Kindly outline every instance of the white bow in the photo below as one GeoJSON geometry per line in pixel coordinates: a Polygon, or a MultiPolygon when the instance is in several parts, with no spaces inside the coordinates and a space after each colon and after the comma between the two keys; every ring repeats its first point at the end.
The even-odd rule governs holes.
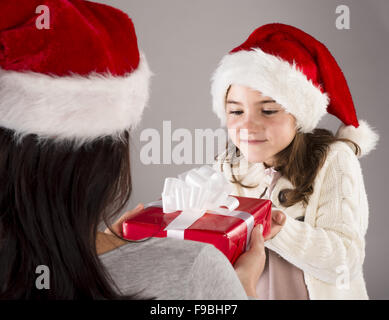
{"type": "Polygon", "coordinates": [[[190,170],[179,175],[178,178],[166,178],[162,195],[163,213],[170,213],[178,211],[183,212],[173,220],[164,230],[184,230],[190,226],[207,212],[217,214],[227,215],[235,210],[239,205],[239,200],[228,195],[232,192],[233,188],[222,173],[215,170],[209,166],[202,166],[202,167],[190,170]],[[220,207],[222,206],[228,207],[226,209],[220,207]]]}

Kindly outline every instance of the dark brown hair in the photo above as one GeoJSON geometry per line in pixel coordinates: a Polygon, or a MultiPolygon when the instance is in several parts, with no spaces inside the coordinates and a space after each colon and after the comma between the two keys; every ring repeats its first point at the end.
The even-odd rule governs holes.
{"type": "Polygon", "coordinates": [[[0,299],[104,299],[135,298],[139,296],[122,296],[103,266],[96,252],[96,238],[98,225],[102,219],[106,222],[124,208],[130,197],[132,189],[131,182],[129,150],[129,132],[124,133],[124,141],[118,141],[108,136],[100,138],[74,150],[72,143],[55,143],[49,140],[39,144],[37,135],[26,135],[22,141],[16,142],[14,131],[0,127],[0,257],[0,299]],[[37,265],[46,265],[50,271],[50,290],[40,289],[35,287],[37,265]]]}

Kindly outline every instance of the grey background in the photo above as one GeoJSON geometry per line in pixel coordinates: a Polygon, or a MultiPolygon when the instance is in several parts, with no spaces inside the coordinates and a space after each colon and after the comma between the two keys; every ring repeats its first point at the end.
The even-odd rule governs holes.
{"type": "MultiPolygon", "coordinates": [[[[153,128],[159,130],[162,138],[162,120],[172,120],[172,129],[187,128],[194,132],[195,128],[203,129],[208,128],[215,129],[219,127],[219,120],[211,111],[210,77],[223,55],[244,41],[254,29],[266,23],[279,22],[293,25],[309,33],[327,46],[345,74],[355,103],[358,118],[366,120],[380,133],[380,141],[377,149],[361,160],[370,209],[369,225],[366,241],[366,257],[363,269],[370,299],[389,299],[389,215],[386,196],[388,177],[388,122],[389,115],[387,98],[389,67],[387,60],[389,56],[389,2],[385,0],[360,1],[310,0],[256,0],[211,0],[137,0],[100,1],[112,5],[128,13],[135,25],[139,44],[146,55],[151,68],[155,75],[152,80],[150,107],[145,110],[142,124],[132,136],[132,168],[134,192],[128,208],[134,207],[139,201],[145,203],[157,199],[162,191],[164,179],[168,176],[173,176],[200,165],[143,165],[139,158],[139,152],[143,144],[138,137],[142,129],[153,128]],[[335,25],[337,6],[343,4],[350,8],[350,30],[338,30],[335,25]]],[[[328,114],[318,125],[335,132],[341,122],[336,118],[328,114]]]]}

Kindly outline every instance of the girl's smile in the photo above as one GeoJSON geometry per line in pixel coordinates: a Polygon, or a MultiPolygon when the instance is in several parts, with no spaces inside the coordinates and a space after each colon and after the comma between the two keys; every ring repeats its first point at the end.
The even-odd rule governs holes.
{"type": "Polygon", "coordinates": [[[257,145],[261,144],[266,142],[268,140],[248,140],[240,139],[241,144],[242,143],[257,145]]]}

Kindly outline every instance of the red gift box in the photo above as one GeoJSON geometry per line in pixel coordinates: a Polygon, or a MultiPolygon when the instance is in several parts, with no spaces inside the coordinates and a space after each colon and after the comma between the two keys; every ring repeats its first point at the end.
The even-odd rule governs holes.
{"type": "MultiPolygon", "coordinates": [[[[262,224],[264,228],[263,232],[264,238],[269,234],[271,226],[271,207],[272,205],[270,200],[232,196],[239,200],[239,205],[233,212],[231,216],[227,215],[214,214],[207,212],[186,229],[182,231],[184,235],[184,240],[192,240],[212,244],[227,256],[232,265],[240,255],[246,248],[248,236],[248,224],[244,219],[232,215],[242,216],[249,214],[254,218],[254,225],[258,224],[262,224]]],[[[178,211],[171,213],[163,213],[162,204],[158,205],[149,206],[133,217],[125,221],[122,226],[123,237],[130,240],[138,240],[149,237],[167,237],[167,231],[164,230],[167,225],[179,215],[182,211],[178,211]]]]}

